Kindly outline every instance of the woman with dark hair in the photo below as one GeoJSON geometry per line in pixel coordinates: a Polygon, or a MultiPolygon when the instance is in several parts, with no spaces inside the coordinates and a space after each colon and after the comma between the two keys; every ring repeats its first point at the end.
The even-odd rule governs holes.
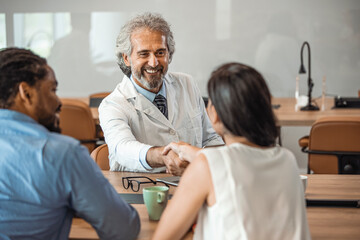
{"type": "Polygon", "coordinates": [[[153,239],[180,239],[197,219],[194,239],[310,239],[305,207],[304,194],[294,155],[286,149],[276,145],[276,140],[278,133],[276,126],[276,120],[271,107],[271,96],[264,79],[254,68],[238,63],[229,63],[222,66],[213,72],[208,83],[209,102],[207,110],[214,129],[224,140],[226,145],[221,147],[200,149],[181,142],[169,144],[164,150],[164,154],[171,149],[178,153],[180,158],[191,162],[182,177],[177,191],[163,214],[153,239]]]}

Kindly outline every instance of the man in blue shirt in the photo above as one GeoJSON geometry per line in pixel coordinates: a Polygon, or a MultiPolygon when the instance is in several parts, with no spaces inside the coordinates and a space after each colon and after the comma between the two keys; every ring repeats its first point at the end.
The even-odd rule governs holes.
{"type": "Polygon", "coordinates": [[[96,230],[101,239],[135,239],[139,232],[140,224],[138,215],[135,209],[122,200],[95,163],[90,157],[86,148],[80,145],[77,140],[54,132],[58,130],[58,113],[62,104],[56,94],[57,82],[52,69],[47,65],[46,60],[27,50],[15,48],[9,48],[0,51],[0,221],[0,239],[6,236],[12,239],[68,239],[72,219],[75,213],[90,223],[96,230]]]}

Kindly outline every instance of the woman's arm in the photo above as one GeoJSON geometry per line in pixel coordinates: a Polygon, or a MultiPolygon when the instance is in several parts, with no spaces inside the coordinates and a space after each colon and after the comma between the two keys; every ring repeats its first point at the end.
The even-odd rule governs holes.
{"type": "Polygon", "coordinates": [[[178,188],[174,196],[170,201],[163,214],[153,237],[153,239],[159,240],[164,239],[180,239],[189,229],[196,219],[198,212],[201,207],[207,200],[209,193],[213,192],[213,186],[209,167],[206,158],[203,154],[199,154],[196,158],[188,167],[181,178],[178,188]]]}

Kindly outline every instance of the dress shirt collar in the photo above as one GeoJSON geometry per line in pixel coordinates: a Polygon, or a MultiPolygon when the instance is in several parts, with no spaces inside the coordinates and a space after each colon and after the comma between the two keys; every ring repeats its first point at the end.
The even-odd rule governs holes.
{"type": "Polygon", "coordinates": [[[34,119],[27,115],[17,111],[6,109],[0,109],[0,119],[9,119],[16,120],[20,121],[33,123],[37,123],[34,119]]]}
{"type": "Polygon", "coordinates": [[[16,127],[14,131],[18,131],[30,133],[37,136],[48,133],[48,130],[42,125],[29,116],[20,112],[12,110],[6,109],[0,109],[0,125],[2,125],[0,128],[0,135],[3,133],[7,133],[11,132],[13,128],[11,127],[16,127]],[[29,128],[29,126],[30,125],[33,127],[29,128]],[[3,126],[6,125],[6,127],[3,126]]]}
{"type": "Polygon", "coordinates": [[[145,97],[151,102],[153,102],[156,96],[157,95],[161,95],[165,97],[166,99],[166,87],[165,80],[163,80],[162,86],[160,90],[157,94],[151,92],[147,90],[142,88],[138,85],[137,85],[133,79],[132,74],[130,78],[131,81],[138,93],[142,94],[145,97]]]}

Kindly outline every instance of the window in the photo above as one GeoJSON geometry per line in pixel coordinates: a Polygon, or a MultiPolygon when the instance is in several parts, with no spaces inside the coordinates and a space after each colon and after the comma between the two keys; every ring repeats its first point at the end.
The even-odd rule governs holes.
{"type": "Polygon", "coordinates": [[[6,31],[5,14],[0,14],[0,49],[6,47],[6,31]]]}
{"type": "Polygon", "coordinates": [[[66,35],[71,31],[70,18],[70,13],[14,13],[14,38],[15,46],[26,48],[30,49],[41,56],[47,58],[49,55],[54,41],[66,35]]]}

